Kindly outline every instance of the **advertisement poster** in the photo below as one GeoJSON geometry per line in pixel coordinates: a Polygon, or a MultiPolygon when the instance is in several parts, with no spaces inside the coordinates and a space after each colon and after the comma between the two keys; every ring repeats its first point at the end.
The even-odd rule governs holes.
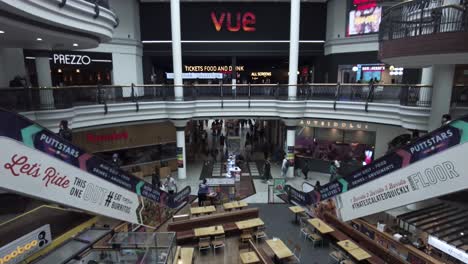
{"type": "Polygon", "coordinates": [[[87,211],[91,213],[147,226],[152,226],[152,207],[146,205],[155,204],[136,194],[93,175],[53,157],[46,155],[39,151],[28,147],[17,141],[4,137],[0,137],[0,146],[2,146],[2,152],[0,156],[0,188],[32,197],[87,211]]]}
{"type": "Polygon", "coordinates": [[[377,6],[366,9],[360,10],[352,10],[349,12],[348,31],[348,36],[351,36],[367,34],[378,33],[381,20],[382,12],[382,7],[377,6]]]}
{"type": "Polygon", "coordinates": [[[344,177],[323,185],[319,192],[314,192],[314,203],[325,200],[363,185],[381,177],[392,173],[421,160],[425,159],[459,144],[461,141],[463,130],[468,130],[468,123],[464,120],[457,120],[446,126],[440,128],[420,138],[414,142],[401,148],[374,161],[370,164],[359,169],[349,174],[344,177]]]}
{"type": "Polygon", "coordinates": [[[184,167],[183,152],[183,148],[181,147],[177,147],[176,151],[177,159],[177,164],[178,168],[182,168],[184,167]]]}
{"type": "Polygon", "coordinates": [[[50,225],[46,224],[27,234],[7,244],[0,248],[0,263],[16,264],[21,262],[27,258],[35,253],[51,244],[52,240],[51,235],[50,225]]]}
{"type": "Polygon", "coordinates": [[[65,162],[75,167],[127,190],[157,202],[161,200],[160,191],[149,183],[142,180],[133,175],[118,168],[112,164],[94,155],[88,154],[84,150],[61,138],[54,133],[17,114],[0,109],[0,136],[4,136],[15,140],[21,142],[28,147],[35,149],[55,158],[65,162]]]}
{"type": "Polygon", "coordinates": [[[343,221],[347,221],[417,202],[431,198],[463,190],[468,188],[468,174],[464,173],[468,170],[468,165],[466,157],[466,153],[468,153],[468,144],[466,143],[445,150],[444,155],[432,156],[427,158],[422,162],[418,162],[371,182],[341,194],[336,197],[337,216],[343,221]]]}
{"type": "Polygon", "coordinates": [[[285,182],[286,182],[284,178],[276,178],[274,179],[273,180],[273,193],[276,194],[282,194],[286,191],[284,189],[285,187],[285,182]]]}
{"type": "Polygon", "coordinates": [[[311,204],[311,198],[310,194],[300,191],[289,185],[287,185],[285,186],[285,190],[288,194],[288,197],[290,201],[293,201],[300,205],[307,205],[311,204]]]}

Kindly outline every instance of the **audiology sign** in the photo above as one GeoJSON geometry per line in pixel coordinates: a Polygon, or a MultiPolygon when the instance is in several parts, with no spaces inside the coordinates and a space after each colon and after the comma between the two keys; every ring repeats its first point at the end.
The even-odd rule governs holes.
{"type": "Polygon", "coordinates": [[[23,236],[7,244],[0,248],[0,264],[12,264],[19,263],[36,252],[48,246],[52,241],[50,227],[48,223],[23,236]]]}
{"type": "Polygon", "coordinates": [[[10,138],[0,137],[0,146],[2,146],[2,152],[0,156],[0,188],[30,196],[40,199],[54,202],[93,213],[137,224],[147,225],[141,215],[146,215],[143,199],[136,194],[93,175],[53,157],[44,154],[37,150],[28,147],[10,138]]]}
{"type": "Polygon", "coordinates": [[[468,170],[468,165],[466,157],[466,153],[468,153],[468,143],[464,143],[453,147],[446,150],[443,155],[431,156],[421,161],[417,162],[399,170],[388,174],[378,179],[339,195],[335,199],[337,210],[337,215],[341,220],[346,221],[417,202],[435,197],[466,189],[468,188],[468,174],[464,173],[468,170]]]}

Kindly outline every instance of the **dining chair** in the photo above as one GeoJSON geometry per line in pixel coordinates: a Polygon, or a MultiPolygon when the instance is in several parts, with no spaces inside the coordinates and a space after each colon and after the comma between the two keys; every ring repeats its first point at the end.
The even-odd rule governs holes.
{"type": "Polygon", "coordinates": [[[199,252],[203,251],[201,250],[206,250],[211,249],[210,237],[201,237],[200,239],[199,237],[198,249],[199,247],[199,252]]]}
{"type": "Polygon", "coordinates": [[[252,230],[250,229],[245,229],[244,231],[243,229],[241,236],[240,235],[241,241],[242,243],[246,243],[250,240],[252,240],[252,230]]]}
{"type": "Polygon", "coordinates": [[[254,235],[255,235],[256,241],[257,245],[258,244],[258,240],[262,238],[267,238],[267,233],[266,235],[265,228],[266,230],[265,226],[259,226],[256,231],[254,235]]]}
{"type": "Polygon", "coordinates": [[[225,247],[225,235],[221,235],[219,236],[215,236],[213,242],[212,240],[211,244],[213,248],[213,255],[215,255],[216,249],[219,248],[225,247]]]}
{"type": "Polygon", "coordinates": [[[322,248],[323,246],[323,237],[316,233],[311,233],[310,236],[310,240],[312,241],[314,249],[316,244],[320,244],[322,248]]]}

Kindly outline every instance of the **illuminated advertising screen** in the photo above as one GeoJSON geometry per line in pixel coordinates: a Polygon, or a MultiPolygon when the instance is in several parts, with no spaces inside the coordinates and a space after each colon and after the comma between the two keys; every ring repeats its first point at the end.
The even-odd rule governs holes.
{"type": "Polygon", "coordinates": [[[353,0],[352,3],[348,18],[348,22],[347,35],[350,36],[369,34],[378,33],[381,20],[382,12],[382,8],[376,5],[375,1],[367,0],[353,0]]]}

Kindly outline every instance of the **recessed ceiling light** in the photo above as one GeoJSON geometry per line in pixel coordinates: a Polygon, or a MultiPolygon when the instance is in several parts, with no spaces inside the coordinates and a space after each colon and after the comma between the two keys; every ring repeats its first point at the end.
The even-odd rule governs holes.
{"type": "Polygon", "coordinates": [[[80,69],[76,69],[76,73],[80,73],[80,69]]]}
{"type": "Polygon", "coordinates": [[[4,34],[5,32],[1,30],[0,29],[0,34],[4,34]]]}
{"type": "Polygon", "coordinates": [[[60,69],[58,69],[58,73],[62,73],[62,70],[60,69]]]}
{"type": "Polygon", "coordinates": [[[73,43],[74,48],[75,47],[76,47],[80,46],[76,43],[73,43]]]}
{"type": "Polygon", "coordinates": [[[39,41],[42,41],[42,38],[38,38],[35,40],[39,41]]]}

